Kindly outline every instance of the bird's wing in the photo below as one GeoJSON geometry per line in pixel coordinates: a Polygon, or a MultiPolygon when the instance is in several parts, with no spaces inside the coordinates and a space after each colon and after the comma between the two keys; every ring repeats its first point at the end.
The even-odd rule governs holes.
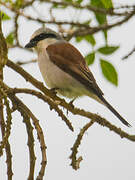
{"type": "Polygon", "coordinates": [[[81,54],[75,47],[70,44],[66,42],[61,42],[63,43],[56,43],[48,46],[46,49],[51,61],[61,69],[72,76],[73,77],[85,86],[87,89],[91,91],[99,97],[103,95],[103,93],[99,87],[98,86],[95,80],[93,75],[89,69],[85,61],[85,60],[81,54]]]}

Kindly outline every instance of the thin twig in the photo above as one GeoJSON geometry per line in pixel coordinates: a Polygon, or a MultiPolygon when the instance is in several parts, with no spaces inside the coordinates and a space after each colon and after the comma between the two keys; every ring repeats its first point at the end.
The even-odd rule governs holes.
{"type": "Polygon", "coordinates": [[[113,8],[111,8],[116,10],[119,9],[134,9],[135,7],[135,5],[121,5],[113,8]]]}
{"type": "Polygon", "coordinates": [[[28,64],[37,62],[37,60],[35,59],[27,61],[17,61],[16,64],[21,65],[27,65],[28,64]]]}
{"type": "Polygon", "coordinates": [[[91,121],[85,125],[80,131],[80,133],[79,133],[75,142],[72,148],[71,147],[72,153],[70,156],[71,161],[72,159],[71,166],[74,167],[72,168],[76,170],[80,167],[80,163],[82,159],[82,157],[79,157],[78,160],[76,156],[77,154],[79,145],[81,144],[81,140],[82,140],[84,134],[88,129],[90,127],[93,125],[94,121],[91,121]]]}
{"type": "Polygon", "coordinates": [[[17,13],[14,19],[15,31],[14,33],[16,41],[16,45],[19,46],[20,45],[18,37],[18,21],[19,15],[17,13]]]}
{"type": "Polygon", "coordinates": [[[12,159],[11,148],[8,140],[5,148],[6,152],[6,156],[7,170],[8,180],[12,180],[13,173],[12,168],[12,159]]]}
{"type": "Polygon", "coordinates": [[[12,120],[10,105],[9,107],[9,102],[7,98],[7,94],[6,94],[1,86],[0,87],[0,93],[2,97],[4,100],[4,104],[6,107],[7,120],[5,126],[4,135],[2,141],[0,143],[0,156],[3,155],[3,149],[5,148],[8,141],[9,135],[10,137],[11,123],[11,118],[12,120]]]}
{"type": "Polygon", "coordinates": [[[116,9],[110,8],[111,9],[100,8],[95,6],[89,5],[82,5],[78,3],[72,2],[62,1],[46,0],[40,0],[41,2],[45,2],[46,4],[46,2],[57,5],[65,6],[69,6],[79,9],[86,9],[90,11],[92,11],[96,13],[106,14],[109,15],[114,16],[112,15],[119,16],[124,16],[128,14],[128,13],[127,11],[123,13],[118,13],[114,11],[116,9]]]}
{"type": "Polygon", "coordinates": [[[49,104],[51,110],[54,109],[66,124],[71,131],[74,131],[74,129],[71,123],[64,114],[60,108],[59,110],[58,104],[51,100],[51,99],[40,92],[38,92],[32,89],[28,89],[24,88],[20,89],[21,88],[13,88],[15,89],[10,88],[10,90],[6,93],[12,93],[16,94],[17,93],[21,93],[30,94],[35,96],[44,101],[44,102],[49,104]]]}
{"type": "MultiPolygon", "coordinates": [[[[75,2],[67,1],[60,1],[44,0],[39,0],[39,1],[47,3],[46,2],[53,4],[65,6],[69,6],[79,9],[77,8],[82,9],[87,9],[91,11],[100,13],[105,14],[115,15],[119,16],[126,15],[128,14],[130,9],[134,9],[135,7],[135,5],[122,5],[115,7],[113,7],[109,9],[100,8],[90,5],[82,5],[75,2]],[[127,9],[129,10],[122,13],[117,13],[114,11],[119,9],[127,9]]],[[[23,8],[24,8],[32,5],[35,1],[33,0],[28,2],[25,2],[24,6],[23,4],[22,7],[23,8]]]]}
{"type": "Polygon", "coordinates": [[[35,21],[41,23],[42,24],[46,23],[44,24],[58,24],[56,25],[69,24],[74,26],[85,27],[87,27],[85,28],[90,27],[86,24],[85,24],[77,22],[60,21],[50,20],[43,20],[39,18],[34,18],[28,15],[23,13],[23,12],[18,10],[13,7],[6,4],[2,2],[0,2],[0,4],[4,5],[4,6],[15,13],[28,19],[29,20],[35,21]]]}
{"type": "MultiPolygon", "coordinates": [[[[30,118],[23,108],[19,106],[18,105],[16,101],[12,101],[13,103],[13,108],[14,110],[18,110],[22,116],[23,118],[23,122],[25,123],[28,136],[28,143],[27,143],[29,150],[29,156],[30,168],[29,173],[28,180],[34,180],[34,176],[35,164],[36,156],[35,158],[34,145],[34,139],[33,132],[33,128],[30,121],[30,118]]],[[[8,92],[8,87],[3,84],[2,83],[3,87],[7,90],[5,91],[8,92]]]]}
{"type": "Polygon", "coordinates": [[[129,53],[122,58],[122,60],[124,60],[128,58],[130,56],[135,52],[135,46],[129,53]]]}
{"type": "Polygon", "coordinates": [[[34,150],[34,139],[33,132],[33,128],[30,121],[30,117],[25,113],[23,112],[21,108],[19,108],[21,109],[17,108],[17,111],[18,109],[23,117],[23,122],[25,123],[28,136],[28,143],[27,143],[29,150],[30,168],[29,173],[28,180],[34,180],[34,176],[35,164],[36,158],[34,150]]]}
{"type": "Polygon", "coordinates": [[[79,29],[75,31],[71,34],[66,37],[67,40],[71,39],[73,37],[80,36],[84,36],[89,34],[93,34],[98,32],[102,30],[108,30],[112,28],[123,24],[133,17],[135,14],[135,10],[133,11],[129,14],[130,15],[124,16],[126,17],[121,20],[113,24],[105,24],[95,27],[93,27],[85,29],[79,29]]]}

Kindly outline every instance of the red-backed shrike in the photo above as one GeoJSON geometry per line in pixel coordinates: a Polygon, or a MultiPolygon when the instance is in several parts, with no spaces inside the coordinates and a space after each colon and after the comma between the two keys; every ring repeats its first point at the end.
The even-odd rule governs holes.
{"type": "Polygon", "coordinates": [[[107,102],[103,96],[103,92],[102,91],[97,84],[95,79],[93,75],[87,65],[84,58],[78,50],[72,45],[63,39],[60,35],[48,28],[41,28],[34,32],[34,33],[31,38],[30,42],[24,47],[29,48],[35,48],[38,54],[38,61],[39,67],[45,82],[47,86],[53,89],[56,89],[57,93],[69,98],[76,98],[85,95],[90,97],[105,105],[108,109],[118,117],[121,122],[127,126],[131,126],[130,125],[112,106],[107,102]]]}

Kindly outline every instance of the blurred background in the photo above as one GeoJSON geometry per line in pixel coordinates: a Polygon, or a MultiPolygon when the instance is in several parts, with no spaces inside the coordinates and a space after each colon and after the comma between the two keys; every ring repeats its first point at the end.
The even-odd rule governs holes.
{"type": "MultiPolygon", "coordinates": [[[[135,73],[135,57],[134,53],[125,59],[122,59],[132,51],[135,45],[134,41],[135,21],[134,16],[125,22],[110,28],[107,27],[105,32],[102,25],[106,25],[115,24],[121,21],[129,15],[134,9],[135,4],[126,0],[114,1],[109,0],[103,1],[92,0],[74,1],[46,1],[31,1],[17,0],[15,1],[1,1],[0,9],[4,14],[2,25],[2,29],[8,45],[8,58],[15,62],[21,62],[23,68],[39,81],[43,81],[37,62],[25,64],[27,62],[35,60],[37,56],[35,52],[28,51],[24,47],[35,30],[43,26],[49,27],[63,35],[72,44],[80,51],[85,58],[99,86],[105,94],[105,97],[132,126],[132,128],[125,127],[108,109],[88,97],[83,97],[74,101],[74,106],[98,114],[105,118],[110,122],[130,134],[135,134],[135,113],[134,109],[135,105],[135,85],[134,81],[135,73]],[[116,14],[112,15],[108,12],[99,14],[99,11],[93,11],[86,8],[89,5],[104,9],[114,8],[116,14]],[[84,35],[79,34],[91,28],[93,28],[93,33],[84,35]],[[112,68],[112,73],[108,74],[105,72],[107,68],[112,68]],[[94,27],[99,27],[98,33],[94,32],[94,27]],[[75,8],[75,4],[85,8],[75,8]],[[75,31],[80,31],[77,35],[73,35],[75,31]],[[65,4],[58,4],[61,2],[65,2],[65,4]],[[123,15],[118,15],[118,13],[123,13],[123,15]]],[[[76,172],[70,165],[72,161],[68,158],[71,154],[71,149],[75,141],[80,130],[89,120],[83,117],[69,113],[68,118],[72,123],[76,130],[72,133],[54,110],[50,111],[49,106],[35,97],[24,94],[19,94],[18,97],[28,106],[38,119],[43,131],[47,148],[47,165],[43,179],[53,180],[51,179],[74,179],[81,180],[82,178],[89,179],[110,179],[135,180],[134,166],[135,158],[134,154],[135,148],[135,143],[118,135],[104,127],[96,123],[84,134],[81,144],[78,150],[78,156],[82,156],[84,160],[80,163],[80,167],[76,172]]],[[[27,142],[27,137],[26,128],[19,112],[15,111],[12,115],[12,120],[11,133],[9,140],[11,146],[13,174],[13,180],[23,179],[27,179],[29,171],[29,156],[27,142]]],[[[35,88],[27,82],[18,74],[6,66],[4,68],[4,82],[13,88],[17,87],[22,88],[35,88]]],[[[35,145],[35,153],[37,157],[34,176],[36,180],[41,161],[41,153],[36,131],[34,129],[35,145]]],[[[0,175],[0,179],[7,180],[6,170],[7,171],[6,162],[6,156],[4,152],[0,159],[0,164],[1,170],[0,175]]]]}

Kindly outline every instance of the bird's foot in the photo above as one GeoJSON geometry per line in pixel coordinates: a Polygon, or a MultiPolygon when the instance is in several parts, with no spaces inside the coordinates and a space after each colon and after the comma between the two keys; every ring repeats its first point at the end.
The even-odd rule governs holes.
{"type": "Polygon", "coordinates": [[[60,88],[51,88],[50,90],[55,96],[57,94],[57,90],[60,88]]]}
{"type": "Polygon", "coordinates": [[[73,109],[74,107],[73,102],[74,102],[76,98],[72,99],[69,103],[69,106],[70,104],[73,109]]]}

